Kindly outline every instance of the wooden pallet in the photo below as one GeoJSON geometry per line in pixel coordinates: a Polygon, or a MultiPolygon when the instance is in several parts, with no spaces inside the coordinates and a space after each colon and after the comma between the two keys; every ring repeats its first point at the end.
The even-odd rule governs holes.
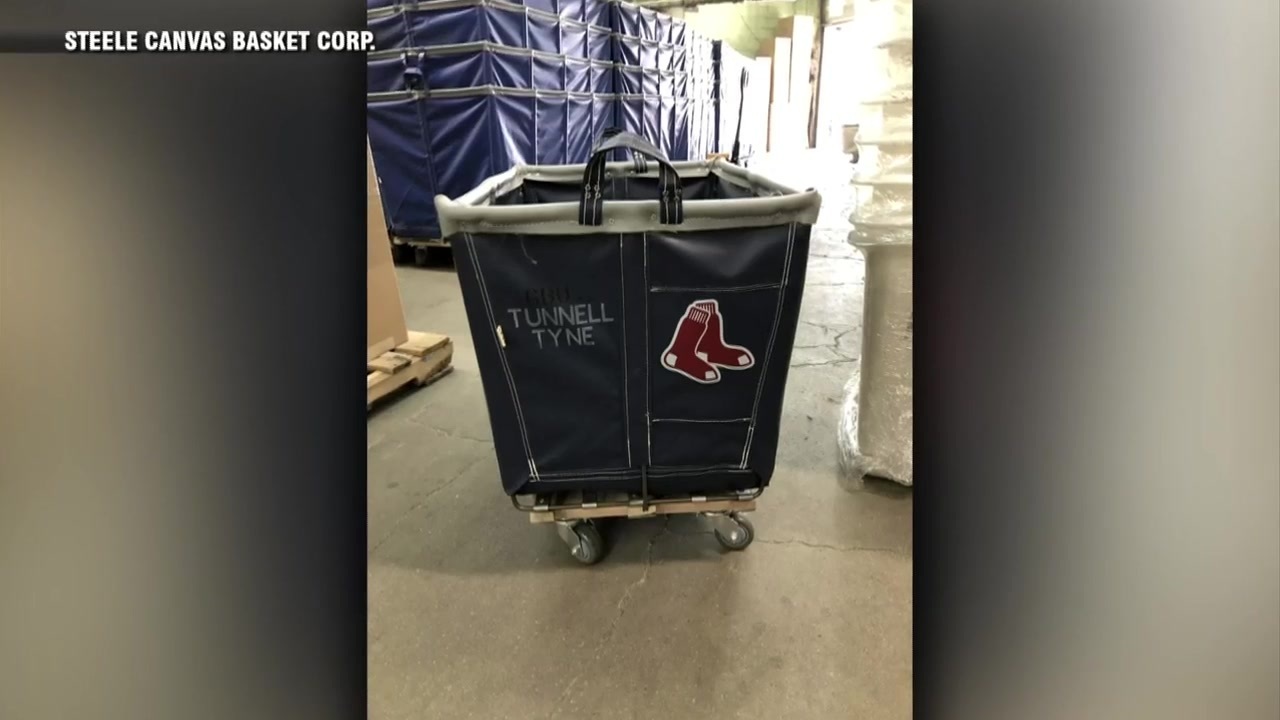
{"type": "Polygon", "coordinates": [[[582,493],[568,493],[565,497],[557,500],[564,504],[580,506],[559,510],[534,511],[529,513],[530,523],[537,524],[565,521],[620,517],[631,519],[673,514],[732,512],[749,512],[756,510],[756,499],[699,499],[691,498],[674,502],[651,503],[647,505],[640,500],[626,493],[606,493],[599,497],[599,503],[583,503],[582,493]]]}
{"type": "Polygon", "coordinates": [[[367,408],[377,401],[409,383],[419,386],[427,385],[449,373],[452,369],[453,343],[447,335],[409,331],[407,342],[367,362],[367,408]]]}

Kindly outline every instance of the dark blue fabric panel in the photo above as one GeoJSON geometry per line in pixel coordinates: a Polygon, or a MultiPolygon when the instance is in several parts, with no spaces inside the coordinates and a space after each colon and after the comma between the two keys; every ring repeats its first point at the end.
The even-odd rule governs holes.
{"type": "Polygon", "coordinates": [[[613,52],[614,61],[626,65],[639,67],[641,63],[641,47],[638,38],[619,34],[612,37],[614,47],[613,52]]]}
{"type": "Polygon", "coordinates": [[[491,81],[488,53],[479,51],[434,56],[426,55],[422,57],[422,66],[428,89],[464,88],[487,84],[491,81]]]}
{"type": "Polygon", "coordinates": [[[367,61],[367,92],[371,93],[400,91],[405,89],[404,73],[405,65],[402,58],[388,58],[367,61]]]}
{"type": "Polygon", "coordinates": [[[523,8],[516,10],[508,10],[496,7],[488,7],[488,15],[490,40],[503,45],[525,48],[530,46],[528,38],[530,30],[523,8]]]}
{"type": "Polygon", "coordinates": [[[589,60],[573,58],[565,58],[565,88],[570,92],[590,92],[590,65],[589,60]]]}
{"type": "Polygon", "coordinates": [[[537,127],[536,164],[566,164],[565,151],[567,143],[568,121],[567,103],[565,97],[539,97],[536,101],[537,114],[536,119],[537,127]]]}
{"type": "Polygon", "coordinates": [[[492,149],[494,173],[502,172],[517,164],[534,164],[535,158],[534,142],[536,137],[536,98],[532,97],[496,95],[488,99],[493,103],[494,112],[492,125],[495,138],[494,145],[492,149]]]}
{"type": "Polygon", "coordinates": [[[688,151],[690,155],[696,156],[702,152],[703,145],[702,110],[702,103],[696,100],[691,100],[689,107],[689,146],[688,151]]]}
{"type": "Polygon", "coordinates": [[[671,37],[670,41],[674,44],[683,46],[686,41],[686,25],[685,21],[673,17],[671,27],[671,37]]]}
{"type": "Polygon", "coordinates": [[[665,97],[673,97],[675,94],[675,74],[670,72],[663,72],[659,71],[659,89],[658,94],[665,97]]]}
{"type": "Polygon", "coordinates": [[[558,0],[558,8],[557,13],[562,18],[577,21],[584,21],[584,0],[558,0]]]}
{"type": "MultiPolygon", "coordinates": [[[[486,28],[484,7],[478,6],[419,9],[404,11],[409,28],[407,42],[413,47],[423,47],[481,41],[489,39],[486,28]]],[[[388,49],[388,46],[378,45],[379,48],[388,49]]]]}
{"type": "Polygon", "coordinates": [[[643,137],[655,145],[660,145],[662,140],[660,99],[655,96],[644,96],[643,101],[643,115],[642,119],[643,137]]]}
{"type": "Polygon", "coordinates": [[[408,30],[406,22],[406,16],[404,12],[398,12],[391,15],[367,20],[367,28],[374,33],[374,42],[377,49],[387,50],[406,47],[409,43],[407,42],[408,30]]]}
{"type": "Polygon", "coordinates": [[[398,0],[367,0],[367,9],[370,10],[391,6],[395,4],[398,0]]]}
{"type": "Polygon", "coordinates": [[[663,97],[659,99],[659,128],[660,140],[657,145],[669,158],[673,157],[674,148],[673,137],[673,129],[674,121],[673,114],[675,98],[663,97]]]}
{"type": "Polygon", "coordinates": [[[533,84],[536,89],[555,90],[565,90],[565,58],[542,55],[533,55],[532,60],[533,84]]]}
{"type": "Polygon", "coordinates": [[[673,46],[672,61],[672,69],[679,72],[684,72],[688,70],[687,58],[688,56],[688,50],[681,46],[677,45],[673,46]]]}
{"type": "Polygon", "coordinates": [[[614,31],[627,36],[636,37],[640,36],[640,7],[631,4],[618,2],[612,3],[611,26],[614,31]]]}
{"type": "Polygon", "coordinates": [[[707,137],[708,152],[717,152],[720,142],[720,130],[717,121],[716,109],[717,105],[714,100],[707,103],[706,117],[708,118],[707,137]]]}
{"type": "Polygon", "coordinates": [[[554,19],[532,13],[529,13],[527,19],[528,47],[534,50],[551,53],[560,53],[560,24],[554,19]]]}
{"type": "Polygon", "coordinates": [[[562,24],[560,29],[561,35],[561,53],[570,57],[587,58],[587,43],[588,29],[584,26],[569,24],[562,24]]]}
{"type": "Polygon", "coordinates": [[[639,67],[617,64],[615,67],[615,84],[616,92],[622,94],[639,94],[643,92],[643,70],[639,67]]]}
{"type": "Polygon", "coordinates": [[[594,27],[587,27],[587,57],[595,60],[614,61],[614,49],[611,42],[611,33],[606,29],[594,27]]]}
{"type": "MultiPolygon", "coordinates": [[[[612,29],[611,14],[610,7],[612,3],[602,0],[586,0],[583,3],[582,20],[587,23],[594,26],[612,29]]],[[[562,2],[570,2],[573,0],[562,0],[562,2]]]]}
{"type": "Polygon", "coordinates": [[[533,88],[533,78],[532,57],[528,55],[519,55],[486,51],[490,68],[489,78],[491,83],[502,87],[521,88],[533,88]]]}
{"type": "Polygon", "coordinates": [[[706,103],[701,100],[696,100],[691,105],[691,125],[692,129],[690,153],[704,156],[710,150],[706,132],[707,126],[705,118],[707,108],[706,103]]]}
{"type": "Polygon", "coordinates": [[[660,73],[655,69],[644,68],[642,71],[642,92],[646,95],[658,95],[660,87],[660,73]]]}
{"type": "Polygon", "coordinates": [[[381,182],[381,191],[384,213],[394,234],[410,237],[439,237],[439,230],[433,200],[437,190],[434,180],[432,159],[425,136],[420,101],[412,99],[368,103],[367,109],[367,132],[376,169],[381,182]]]}
{"type": "Polygon", "coordinates": [[[656,30],[655,39],[663,43],[668,43],[672,42],[672,28],[673,18],[663,13],[658,13],[656,17],[656,30]]]}
{"type": "Polygon", "coordinates": [[[591,61],[590,72],[590,92],[601,94],[611,94],[615,92],[614,73],[613,63],[600,61],[591,61]]]}
{"type": "Polygon", "coordinates": [[[703,138],[704,153],[708,153],[715,152],[716,141],[715,106],[713,101],[708,100],[703,102],[703,111],[702,116],[704,125],[703,138]]]}
{"type": "Polygon", "coordinates": [[[519,3],[518,0],[512,0],[518,4],[522,4],[527,7],[536,9],[555,14],[559,13],[558,3],[557,0],[523,0],[523,3],[519,3]]]}
{"type": "Polygon", "coordinates": [[[657,19],[658,13],[652,9],[640,7],[640,22],[639,35],[642,40],[655,41],[658,39],[658,23],[657,19]]]}
{"type": "Polygon", "coordinates": [[[647,69],[651,68],[654,69],[659,69],[658,56],[658,51],[659,45],[656,41],[648,40],[642,40],[640,50],[640,60],[639,65],[647,69]]]}
{"type": "Polygon", "coordinates": [[[438,192],[454,199],[475,187],[487,177],[507,168],[496,165],[505,154],[500,155],[493,149],[490,97],[486,96],[433,98],[423,100],[428,127],[432,156],[438,160],[435,169],[438,192]]]}
{"type": "Polygon", "coordinates": [[[617,116],[619,127],[628,132],[643,136],[644,132],[643,120],[644,112],[643,96],[633,95],[624,96],[618,101],[617,116]]]}
{"type": "Polygon", "coordinates": [[[677,72],[674,75],[674,95],[678,97],[688,97],[689,93],[689,78],[687,73],[677,72]]]}
{"type": "MultiPolygon", "coordinates": [[[[619,126],[618,111],[618,101],[613,97],[593,96],[592,101],[592,125],[591,138],[599,138],[605,129],[619,126]]],[[[585,162],[585,156],[580,159],[571,160],[573,162],[585,162]]]]}
{"type": "Polygon", "coordinates": [[[674,46],[667,44],[660,44],[657,49],[657,66],[659,70],[666,71],[674,70],[674,46]]]}
{"type": "Polygon", "coordinates": [[[685,98],[676,98],[673,103],[672,142],[671,160],[690,159],[689,150],[689,111],[690,101],[685,98]]]}
{"type": "Polygon", "coordinates": [[[572,163],[585,162],[594,143],[595,139],[592,134],[592,98],[588,96],[569,96],[567,100],[568,116],[568,141],[566,145],[566,154],[567,162],[572,163]]]}

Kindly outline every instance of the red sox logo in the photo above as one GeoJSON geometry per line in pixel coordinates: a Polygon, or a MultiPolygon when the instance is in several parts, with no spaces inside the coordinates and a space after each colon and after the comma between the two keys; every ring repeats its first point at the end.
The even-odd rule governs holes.
{"type": "Polygon", "coordinates": [[[663,367],[702,384],[714,384],[721,380],[720,369],[741,370],[754,366],[754,358],[751,352],[744,347],[726,344],[724,337],[724,323],[717,300],[696,300],[689,305],[677,325],[673,337],[661,357],[663,367]]]}

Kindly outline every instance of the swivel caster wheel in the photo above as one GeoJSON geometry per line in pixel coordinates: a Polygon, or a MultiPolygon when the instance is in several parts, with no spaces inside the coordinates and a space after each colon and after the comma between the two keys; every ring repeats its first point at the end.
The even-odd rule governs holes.
{"type": "Polygon", "coordinates": [[[734,512],[727,515],[714,529],[714,535],[721,545],[728,550],[735,551],[743,550],[751,544],[754,538],[754,528],[750,521],[742,514],[734,512]]]}
{"type": "Polygon", "coordinates": [[[565,523],[559,524],[558,529],[561,536],[569,546],[571,554],[576,560],[585,565],[593,565],[599,562],[605,555],[605,547],[603,539],[598,529],[592,522],[580,522],[572,525],[565,523]]]}

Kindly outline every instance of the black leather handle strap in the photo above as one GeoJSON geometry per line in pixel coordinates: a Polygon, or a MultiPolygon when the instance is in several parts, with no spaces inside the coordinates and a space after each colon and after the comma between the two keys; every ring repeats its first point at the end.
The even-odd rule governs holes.
{"type": "MultiPolygon", "coordinates": [[[[600,136],[590,154],[594,157],[600,146],[605,140],[625,131],[617,127],[610,127],[603,130],[600,136]]],[[[632,153],[632,158],[635,171],[640,174],[648,172],[648,163],[644,155],[637,153],[632,153]]]]}
{"type": "Polygon", "coordinates": [[[739,164],[740,156],[740,140],[745,102],[746,89],[748,84],[749,74],[747,68],[743,68],[741,73],[740,84],[740,99],[734,139],[730,160],[732,164],[739,164]]]}
{"type": "Polygon", "coordinates": [[[679,224],[683,222],[683,212],[681,179],[662,151],[643,138],[627,132],[615,132],[604,137],[598,142],[584,171],[582,196],[580,200],[579,217],[580,224],[597,226],[603,224],[603,186],[606,160],[613,149],[629,149],[634,156],[645,155],[659,164],[659,222],[663,224],[679,224]]]}

